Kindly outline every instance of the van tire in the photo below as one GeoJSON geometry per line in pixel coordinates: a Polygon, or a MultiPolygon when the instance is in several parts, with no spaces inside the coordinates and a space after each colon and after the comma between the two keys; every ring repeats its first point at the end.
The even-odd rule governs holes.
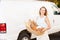
{"type": "Polygon", "coordinates": [[[17,40],[24,40],[25,37],[27,39],[30,40],[30,36],[25,32],[24,32],[20,34],[17,40]]]}

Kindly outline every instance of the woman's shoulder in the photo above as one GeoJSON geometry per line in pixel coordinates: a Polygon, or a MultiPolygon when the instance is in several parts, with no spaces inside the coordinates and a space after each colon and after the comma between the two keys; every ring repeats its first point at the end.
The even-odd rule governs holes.
{"type": "Polygon", "coordinates": [[[45,19],[48,20],[49,20],[48,16],[45,16],[45,19]]]}
{"type": "Polygon", "coordinates": [[[46,18],[48,18],[48,16],[43,16],[46,18]]]}

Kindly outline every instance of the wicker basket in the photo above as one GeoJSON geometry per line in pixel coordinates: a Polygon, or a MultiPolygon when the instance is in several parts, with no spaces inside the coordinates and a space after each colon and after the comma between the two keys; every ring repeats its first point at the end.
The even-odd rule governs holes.
{"type": "Polygon", "coordinates": [[[38,36],[41,35],[45,34],[41,32],[36,30],[37,28],[36,29],[37,25],[34,21],[29,20],[29,21],[25,23],[26,25],[27,30],[32,33],[38,36]]]}

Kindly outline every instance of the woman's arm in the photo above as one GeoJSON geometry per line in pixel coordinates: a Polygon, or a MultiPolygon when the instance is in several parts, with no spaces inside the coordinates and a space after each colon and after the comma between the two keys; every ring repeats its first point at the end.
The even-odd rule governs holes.
{"type": "Polygon", "coordinates": [[[47,25],[47,29],[48,31],[51,27],[50,22],[47,16],[45,21],[47,25]]]}
{"type": "Polygon", "coordinates": [[[47,25],[47,28],[43,29],[43,32],[50,29],[51,28],[49,19],[47,18],[49,17],[46,17],[45,21],[47,25]]]}

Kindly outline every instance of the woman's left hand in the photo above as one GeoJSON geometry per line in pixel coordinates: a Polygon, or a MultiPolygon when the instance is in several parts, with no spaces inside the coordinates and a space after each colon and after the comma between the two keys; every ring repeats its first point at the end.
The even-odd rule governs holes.
{"type": "Polygon", "coordinates": [[[43,33],[44,32],[48,29],[44,28],[41,32],[43,33]]]}
{"type": "Polygon", "coordinates": [[[45,28],[41,31],[44,32],[50,29],[50,27],[46,27],[48,28],[45,28]]]}

